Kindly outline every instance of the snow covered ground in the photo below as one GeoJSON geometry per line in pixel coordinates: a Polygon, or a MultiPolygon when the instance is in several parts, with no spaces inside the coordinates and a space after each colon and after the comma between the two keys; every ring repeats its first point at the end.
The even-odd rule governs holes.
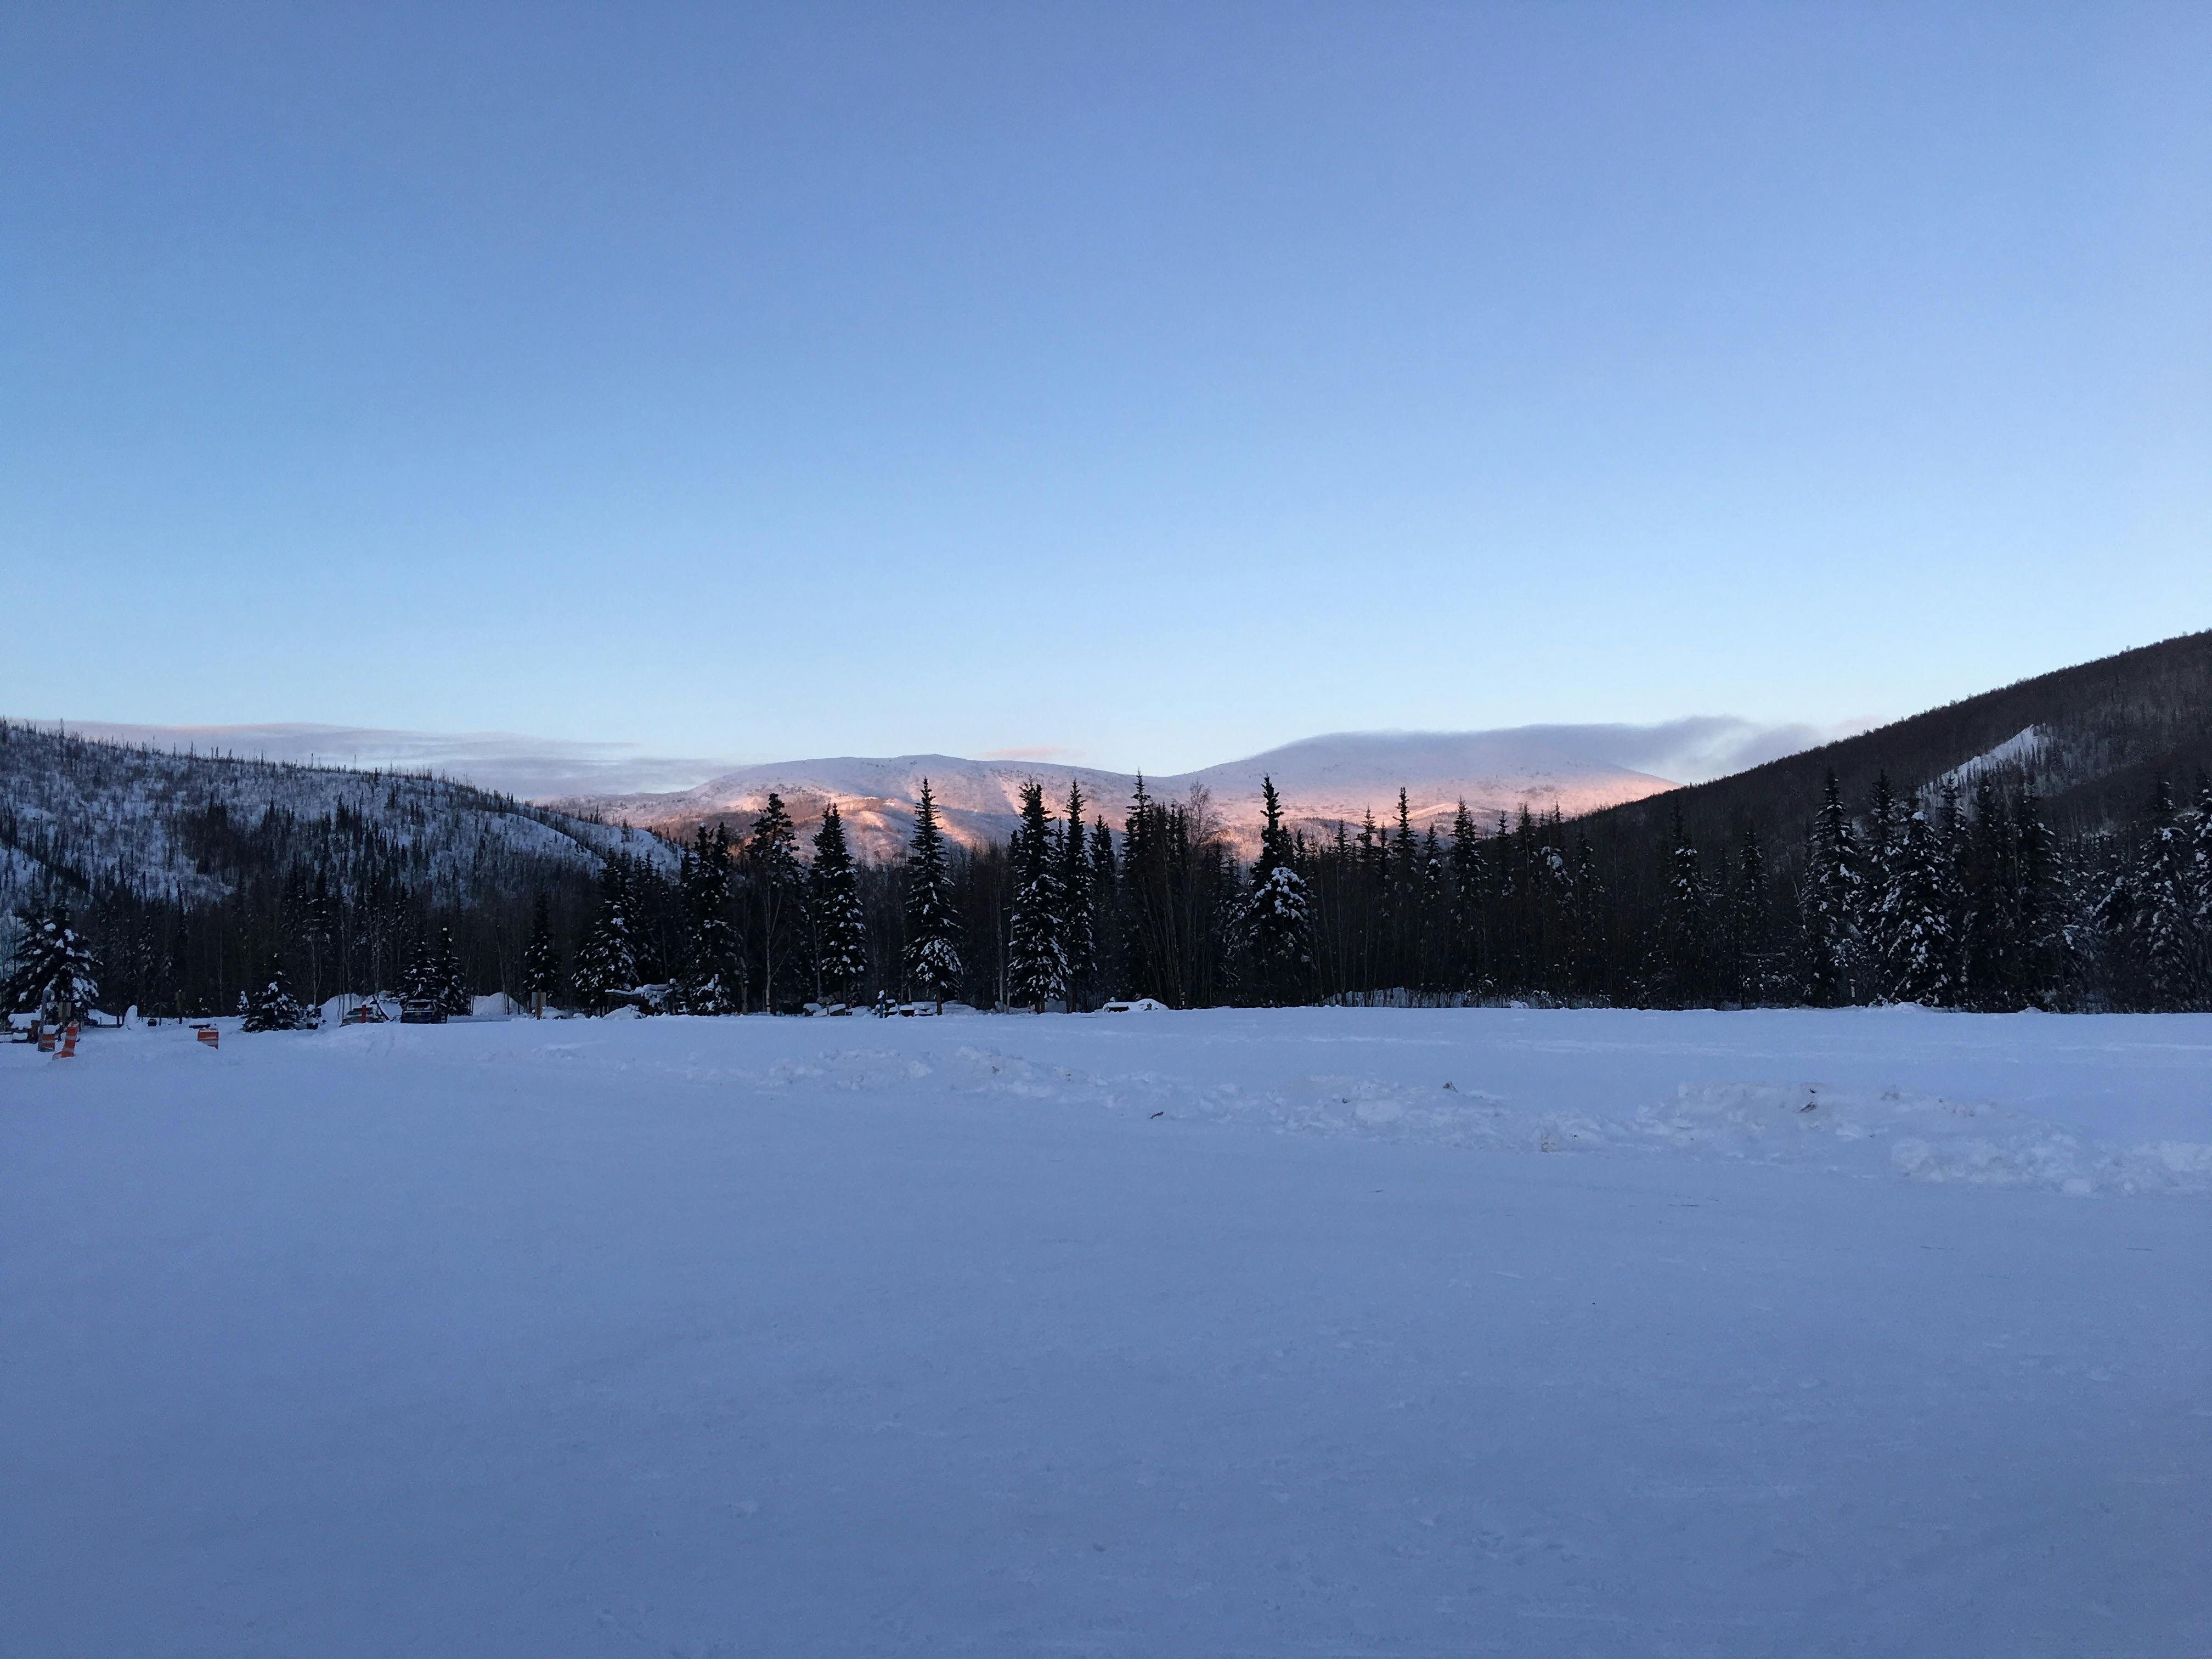
{"type": "Polygon", "coordinates": [[[902,1020],[514,1022],[240,1036],[210,1052],[178,1029],[88,1034],[74,1061],[0,1050],[0,1656],[118,1656],[1306,1655],[2188,1656],[2212,1645],[2212,1018],[1948,1016],[1905,1011],[1741,1014],[1378,1010],[902,1020]]]}

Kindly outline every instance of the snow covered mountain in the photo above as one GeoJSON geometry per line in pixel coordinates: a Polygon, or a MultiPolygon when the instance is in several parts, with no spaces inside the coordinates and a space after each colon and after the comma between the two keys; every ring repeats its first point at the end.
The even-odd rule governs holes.
{"type": "Polygon", "coordinates": [[[551,872],[596,872],[608,854],[620,850],[673,867],[674,852],[651,838],[448,781],[421,776],[171,753],[152,747],[93,741],[0,721],[0,911],[52,878],[66,891],[123,889],[140,896],[205,901],[228,897],[246,873],[281,866],[283,854],[312,846],[327,851],[340,871],[384,871],[443,901],[477,896],[491,886],[530,887],[551,872]]]}
{"type": "MultiPolygon", "coordinates": [[[[1188,800],[1202,789],[1221,828],[1246,856],[1258,846],[1262,776],[1273,776],[1291,820],[1314,829],[1394,817],[1401,787],[1416,827],[1453,815],[1461,799],[1481,815],[1557,807],[1571,816],[1674,788],[1673,781],[1604,757],[1622,727],[1534,726],[1495,732],[1346,733],[1310,738],[1232,763],[1143,781],[1153,798],[1188,800]]],[[[726,821],[744,828],[774,791],[803,825],[835,800],[860,854],[878,861],[892,856],[908,837],[921,783],[927,779],[948,833],[970,847],[1007,837],[1016,823],[1021,788],[1032,779],[1044,785],[1055,813],[1064,805],[1071,782],[1081,785],[1087,814],[1117,825],[1139,781],[1134,775],[1045,763],[981,761],[929,754],[888,758],[840,757],[744,766],[682,792],[565,798],[550,805],[681,836],[698,823],[726,821]]]]}

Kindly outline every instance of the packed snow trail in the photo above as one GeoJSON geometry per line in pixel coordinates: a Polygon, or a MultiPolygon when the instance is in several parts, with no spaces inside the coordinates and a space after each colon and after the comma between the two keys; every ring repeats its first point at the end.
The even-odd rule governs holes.
{"type": "Polygon", "coordinates": [[[177,1030],[92,1036],[69,1063],[0,1048],[0,1656],[1146,1654],[2185,1656],[2206,1650],[2212,1478],[2212,1018],[1303,1011],[1071,1018],[531,1022],[234,1036],[209,1053],[177,1030]]]}

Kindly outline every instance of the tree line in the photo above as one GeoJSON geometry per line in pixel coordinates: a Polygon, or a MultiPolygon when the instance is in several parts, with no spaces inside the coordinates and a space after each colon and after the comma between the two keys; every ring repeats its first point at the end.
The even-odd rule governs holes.
{"type": "Polygon", "coordinates": [[[1680,1007],[1915,1003],[1984,1010],[2189,1009],[2212,1006],[2212,787],[2201,780],[2187,807],[2163,780],[2133,818],[2069,838],[2053,833],[2032,780],[1984,772],[1970,782],[1899,791],[1879,777],[1866,800],[1847,803],[1832,775],[1799,830],[1778,848],[1747,817],[1723,843],[1699,845],[1677,813],[1650,844],[1595,848],[1583,825],[1527,807],[1484,821],[1466,808],[1417,823],[1403,791],[1391,820],[1292,828],[1269,780],[1257,856],[1244,864],[1204,794],[1161,801],[1139,780],[1114,827],[1074,784],[1062,800],[1030,783],[1008,841],[966,849],[946,836],[925,782],[904,858],[885,866],[860,864],[833,803],[805,848],[782,800],[772,794],[745,834],[702,826],[674,859],[616,849],[591,878],[533,866],[532,884],[487,882],[472,896],[433,897],[393,855],[377,860],[367,827],[276,836],[295,856],[258,865],[221,902],[139,898],[118,884],[72,913],[66,893],[46,891],[0,938],[10,1006],[96,981],[105,1005],[229,1013],[258,997],[280,1024],[293,1000],[396,986],[463,1010],[472,990],[544,994],[554,1006],[720,1014],[891,1001],[1042,1010],[1149,995],[1171,1006],[1496,1001],[1680,1007]]]}

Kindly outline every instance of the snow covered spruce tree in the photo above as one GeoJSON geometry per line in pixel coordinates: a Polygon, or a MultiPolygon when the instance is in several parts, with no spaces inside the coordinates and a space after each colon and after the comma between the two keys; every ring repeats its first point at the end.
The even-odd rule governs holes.
{"type": "Polygon", "coordinates": [[[1089,890],[1091,897],[1092,965],[1089,1000],[1097,1003],[1118,994],[1121,988],[1124,953],[1121,939],[1118,866],[1111,835],[1102,816],[1095,818],[1089,838],[1089,890]]]}
{"type": "Polygon", "coordinates": [[[933,1001],[941,1014],[944,1000],[957,993],[965,970],[958,946],[959,926],[945,845],[938,821],[930,783],[922,780],[906,871],[904,968],[910,993],[918,999],[933,1001]]]}
{"type": "Polygon", "coordinates": [[[1869,804],[1858,895],[1860,909],[1857,925],[1860,949],[1859,995],[1879,1000],[1890,996],[1898,975],[1898,949],[1892,924],[1899,907],[1896,890],[1905,830],[1904,811],[1885,771],[1878,773],[1869,804]]]}
{"type": "Polygon", "coordinates": [[[684,918],[684,963],[677,982],[677,1005],[684,1012],[702,1015],[720,1015],[742,1012],[746,976],[739,940],[730,920],[731,853],[727,828],[718,823],[711,835],[701,825],[679,870],[678,891],[684,918]]]}
{"type": "Polygon", "coordinates": [[[1057,1000],[1066,993],[1066,965],[1059,934],[1064,902],[1050,819],[1043,804],[1042,785],[1033,781],[1023,787],[1021,821],[1012,848],[1015,886],[1008,932],[1007,985],[1010,1001],[1042,1013],[1044,1002],[1057,1000]]]}
{"type": "Polygon", "coordinates": [[[1283,826],[1279,798],[1270,776],[1263,776],[1263,823],[1260,851],[1251,873],[1251,890],[1243,913],[1245,943],[1254,965],[1257,988],[1267,1003],[1298,1000],[1312,963],[1310,938],[1313,909],[1306,883],[1293,866],[1291,837],[1283,826]]]}
{"type": "Polygon", "coordinates": [[[273,952],[268,958],[263,973],[258,977],[256,988],[248,993],[242,1030],[247,1033],[308,1029],[316,1023],[313,1015],[295,997],[281,957],[273,952]]]}
{"type": "MultiPolygon", "coordinates": [[[[2194,917],[2201,949],[2212,957],[2212,777],[2200,774],[2191,830],[2190,872],[2195,896],[2194,917]]],[[[2212,972],[2212,958],[2200,965],[2212,972]]]]}
{"type": "Polygon", "coordinates": [[[2177,814],[2170,785],[2162,775],[2156,781],[2146,836],[2132,885],[2134,902],[2133,927],[2154,1008],[2176,1009],[2188,1006],[2194,1000],[2197,948],[2194,897],[2190,886],[2194,849],[2177,814]]]}
{"type": "Polygon", "coordinates": [[[432,947],[432,991],[443,1012],[449,1015],[469,1015],[472,1011],[474,999],[449,926],[440,924],[432,947]]]}
{"type": "Polygon", "coordinates": [[[576,991],[593,1012],[600,1012],[609,994],[634,987],[637,978],[635,949],[628,914],[627,873],[619,856],[606,860],[600,872],[599,906],[576,957],[573,976],[576,991]]]}
{"type": "Polygon", "coordinates": [[[827,805],[823,823],[814,839],[814,859],[808,874],[808,915],[817,1000],[849,1002],[857,997],[867,971],[866,928],[857,869],[848,848],[838,808],[834,800],[827,805]]]}
{"type": "Polygon", "coordinates": [[[1893,848],[1882,932],[1887,951],[1888,994],[1901,1000],[1929,1006],[1948,1006],[1957,1000],[1957,953],[1948,859],[1924,811],[1915,807],[1905,814],[1901,835],[1893,848]]]}
{"type": "Polygon", "coordinates": [[[1960,792],[1955,781],[1947,778],[1942,781],[1938,789],[1938,810],[1932,822],[1935,827],[1944,894],[1949,908],[1948,921],[1954,949],[1966,933],[1965,895],[1960,876],[1966,840],[1965,819],[1960,792]]]}
{"type": "Polygon", "coordinates": [[[15,951],[15,964],[3,986],[8,1010],[35,1012],[50,1023],[65,1022],[91,1011],[100,994],[96,961],[90,949],[72,927],[65,903],[31,908],[15,951]]]}
{"type": "Polygon", "coordinates": [[[1860,946],[1856,923],[1862,914],[1862,869],[1849,816],[1843,805],[1838,778],[1832,770],[1826,775],[1822,805],[1809,833],[1800,891],[1800,907],[1803,939],[1803,975],[1807,1000],[1819,1006],[1850,1004],[1856,997],[1860,946]]]}
{"type": "Polygon", "coordinates": [[[560,951],[553,935],[548,896],[541,890],[534,899],[530,931],[523,954],[523,989],[529,997],[543,996],[550,1001],[559,989],[562,964],[560,951]]]}
{"type": "Polygon", "coordinates": [[[804,888],[796,851],[796,831],[787,808],[777,793],[770,792],[751,834],[746,851],[746,866],[750,890],[760,914],[763,975],[763,1008],[771,1014],[777,1010],[776,975],[779,964],[788,969],[792,947],[799,939],[804,888]]]}
{"type": "Polygon", "coordinates": [[[442,1004],[441,991],[434,947],[425,928],[418,925],[399,981],[399,994],[404,1002],[435,1005],[442,1004]]]}

